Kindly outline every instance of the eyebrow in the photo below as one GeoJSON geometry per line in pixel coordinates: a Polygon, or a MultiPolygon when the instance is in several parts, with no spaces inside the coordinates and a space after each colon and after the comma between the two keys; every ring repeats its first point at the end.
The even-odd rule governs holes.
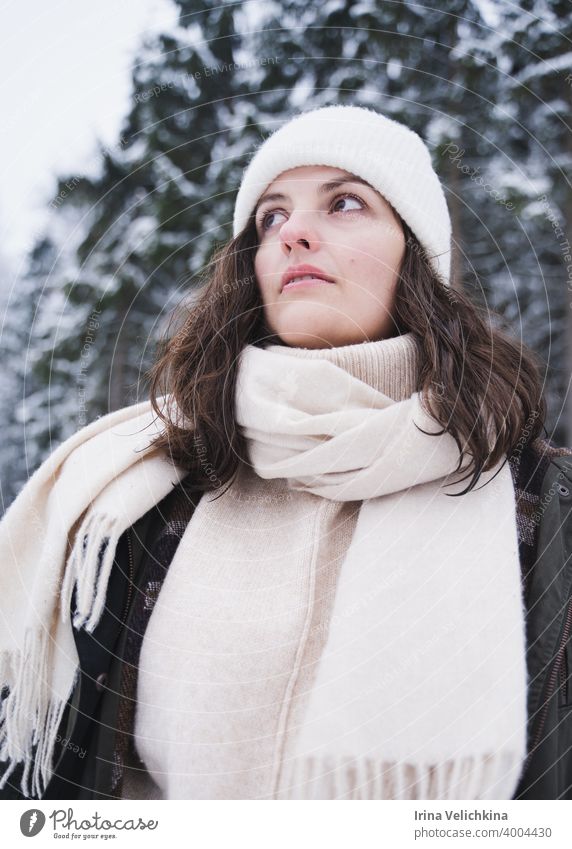
{"type": "MultiPolygon", "coordinates": [[[[321,196],[327,194],[339,186],[349,183],[355,183],[367,186],[368,188],[372,189],[371,185],[365,180],[352,174],[346,173],[346,175],[324,183],[318,187],[318,194],[321,196]]],[[[288,196],[282,193],[270,193],[262,196],[258,201],[253,212],[255,216],[259,208],[266,201],[285,200],[288,196]]]]}

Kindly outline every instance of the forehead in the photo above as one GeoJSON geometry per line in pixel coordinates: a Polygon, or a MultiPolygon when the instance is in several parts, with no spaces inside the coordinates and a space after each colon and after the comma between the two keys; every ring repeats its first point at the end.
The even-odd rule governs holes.
{"type": "Polygon", "coordinates": [[[328,180],[346,179],[366,183],[366,181],[351,172],[337,167],[319,165],[315,166],[300,166],[283,171],[267,186],[267,190],[281,185],[287,182],[297,182],[310,184],[328,180]]]}
{"type": "Polygon", "coordinates": [[[385,203],[383,196],[364,179],[352,173],[340,168],[327,166],[301,166],[281,172],[272,183],[268,184],[265,190],[259,197],[255,205],[253,215],[263,203],[286,200],[289,191],[293,189],[297,190],[301,187],[307,186],[309,191],[313,191],[324,195],[333,190],[338,186],[350,181],[366,186],[373,191],[380,200],[385,203]]]}

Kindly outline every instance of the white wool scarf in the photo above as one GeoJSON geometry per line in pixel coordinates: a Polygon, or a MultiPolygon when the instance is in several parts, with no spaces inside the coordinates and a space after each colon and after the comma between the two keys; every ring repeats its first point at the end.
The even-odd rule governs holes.
{"type": "Polygon", "coordinates": [[[354,534],[342,566],[327,639],[301,727],[283,753],[287,760],[281,780],[305,798],[348,798],[358,785],[369,798],[383,798],[382,779],[373,766],[382,762],[394,763],[393,798],[512,798],[526,756],[527,688],[525,618],[519,561],[514,488],[508,461],[482,475],[476,490],[451,498],[467,486],[454,474],[460,454],[452,435],[430,436],[442,428],[422,410],[420,392],[397,402],[328,361],[285,353],[279,345],[262,350],[250,345],[244,352],[238,393],[238,419],[249,441],[251,462],[260,478],[288,478],[290,487],[336,501],[363,500],[354,534]]]}
{"type": "MultiPolygon", "coordinates": [[[[441,488],[458,464],[458,448],[450,435],[426,436],[416,426],[432,432],[437,426],[423,411],[418,393],[398,403],[327,360],[288,356],[280,346],[246,347],[240,360],[236,416],[245,433],[254,470],[262,479],[285,478],[289,487],[335,501],[364,500],[341,572],[325,647],[301,726],[288,727],[288,693],[284,693],[283,725],[275,742],[273,797],[348,798],[350,788],[367,787],[366,797],[384,798],[386,778],[374,768],[381,760],[395,764],[391,798],[407,798],[414,783],[416,798],[511,798],[526,751],[526,692],[525,637],[512,480],[507,463],[489,485],[454,499],[447,495],[467,486],[465,482],[441,488]]],[[[74,584],[77,598],[73,625],[93,630],[102,613],[115,547],[121,533],[170,491],[187,473],[147,446],[161,427],[147,401],[104,416],[66,440],[35,472],[0,522],[1,623],[0,634],[0,681],[4,697],[0,717],[0,759],[12,762],[0,783],[2,787],[15,764],[23,762],[22,792],[40,797],[50,777],[57,729],[78,675],[78,659],[68,614],[74,584]]],[[[190,538],[222,501],[202,498],[182,540],[190,538]]],[[[294,541],[274,527],[269,542],[288,553],[294,541]]],[[[240,545],[247,527],[218,528],[240,545]]],[[[480,485],[495,475],[494,470],[481,477],[480,485]]]]}
{"type": "Polygon", "coordinates": [[[10,762],[0,779],[1,788],[20,762],[24,768],[20,785],[23,795],[40,799],[52,774],[54,746],[63,712],[79,675],[79,663],[70,620],[71,593],[76,586],[76,602],[73,625],[93,631],[105,606],[107,585],[118,539],[124,531],[171,490],[188,472],[173,466],[163,454],[147,446],[163,427],[147,400],[100,417],[65,440],[34,472],[0,521],[0,686],[4,692],[0,715],[0,761],[10,762]]]}
{"type": "MultiPolygon", "coordinates": [[[[468,484],[453,474],[460,456],[452,435],[429,436],[442,428],[422,410],[419,393],[398,402],[316,352],[273,346],[245,348],[239,364],[236,413],[247,440],[253,470],[243,471],[223,495],[201,499],[180,542],[150,618],[140,656],[135,729],[136,751],[165,799],[256,799],[511,799],[526,755],[526,649],[513,484],[508,462],[482,475],[477,490],[452,498],[468,484]],[[332,607],[324,603],[324,533],[334,502],[355,501],[358,520],[343,553],[332,607]],[[284,481],[293,497],[282,498],[284,481]]],[[[342,363],[359,356],[359,345],[339,348],[342,363]]],[[[362,349],[384,356],[381,341],[362,349]]]]}

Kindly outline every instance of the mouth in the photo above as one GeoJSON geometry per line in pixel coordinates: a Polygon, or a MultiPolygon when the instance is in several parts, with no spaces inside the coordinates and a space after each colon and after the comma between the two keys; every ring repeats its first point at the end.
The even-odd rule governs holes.
{"type": "Polygon", "coordinates": [[[281,292],[301,287],[314,286],[322,284],[331,284],[335,282],[318,268],[307,264],[292,266],[283,274],[282,281],[281,292]]]}
{"type": "Polygon", "coordinates": [[[296,277],[282,287],[282,292],[285,292],[295,288],[309,287],[326,284],[327,285],[333,285],[333,281],[327,280],[326,279],[312,276],[296,277]]]}

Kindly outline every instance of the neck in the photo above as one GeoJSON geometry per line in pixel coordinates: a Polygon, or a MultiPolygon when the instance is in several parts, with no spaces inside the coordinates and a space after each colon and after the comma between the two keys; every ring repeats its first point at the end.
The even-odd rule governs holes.
{"type": "Polygon", "coordinates": [[[419,349],[412,332],[390,338],[322,349],[314,349],[277,345],[264,346],[269,349],[301,358],[327,360],[342,368],[355,377],[371,386],[396,401],[407,400],[418,388],[417,384],[419,368],[419,349]]]}

